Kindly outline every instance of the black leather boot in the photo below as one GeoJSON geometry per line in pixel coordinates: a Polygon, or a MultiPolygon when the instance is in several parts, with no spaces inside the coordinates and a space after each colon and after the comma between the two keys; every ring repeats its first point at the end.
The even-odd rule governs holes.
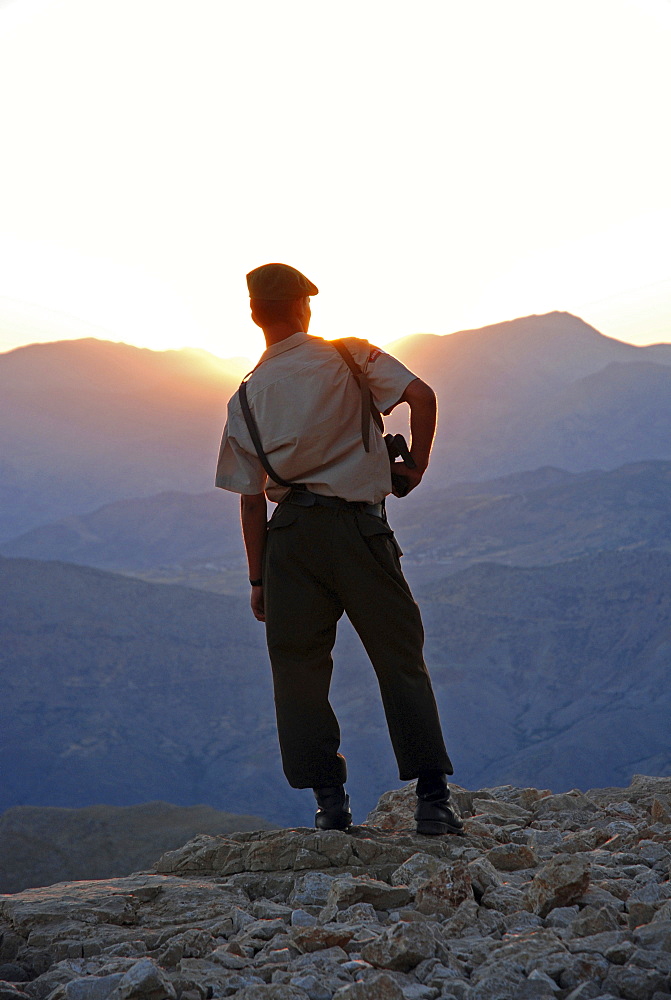
{"type": "Polygon", "coordinates": [[[352,822],[352,814],[349,802],[349,797],[346,793],[343,785],[320,787],[313,789],[318,807],[315,817],[315,828],[323,830],[347,830],[352,822]]]}
{"type": "Polygon", "coordinates": [[[445,775],[440,772],[428,772],[420,774],[417,784],[417,806],[415,811],[416,829],[418,834],[429,835],[443,835],[447,834],[464,835],[463,822],[455,808],[450,801],[450,794],[445,775]]]}

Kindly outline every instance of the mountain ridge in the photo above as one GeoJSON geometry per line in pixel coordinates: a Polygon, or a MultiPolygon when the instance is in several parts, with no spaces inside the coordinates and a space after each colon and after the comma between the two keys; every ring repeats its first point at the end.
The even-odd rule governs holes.
{"type": "MultiPolygon", "coordinates": [[[[78,515],[110,501],[171,490],[198,493],[210,488],[228,399],[240,380],[226,362],[203,358],[195,351],[158,352],[89,339],[33,345],[0,355],[0,447],[2,454],[0,497],[5,513],[0,539],[4,540],[59,517],[78,515]]],[[[671,417],[671,346],[639,347],[608,338],[572,315],[555,313],[442,336],[418,334],[391,347],[410,368],[434,386],[439,396],[439,430],[426,483],[441,486],[470,479],[480,480],[541,465],[557,465],[575,471],[642,459],[671,459],[671,443],[663,428],[671,417]],[[620,411],[622,383],[604,371],[612,361],[624,364],[636,383],[628,395],[627,412],[620,411]],[[570,410],[576,405],[574,384],[588,377],[589,413],[577,423],[570,410]]],[[[405,405],[388,419],[389,431],[408,431],[405,405]]]]}

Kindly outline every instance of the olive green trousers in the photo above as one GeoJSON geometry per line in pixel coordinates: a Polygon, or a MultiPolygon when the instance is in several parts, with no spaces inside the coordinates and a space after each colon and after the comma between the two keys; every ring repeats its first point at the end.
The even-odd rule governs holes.
{"type": "Polygon", "coordinates": [[[294,788],[322,787],[345,782],[346,764],[339,752],[340,728],[329,699],[337,621],[345,611],[360,638],[376,672],[389,731],[401,780],[411,780],[426,770],[454,773],[444,743],[430,678],[422,654],[424,635],[420,612],[403,575],[392,530],[383,519],[356,510],[318,506],[304,507],[285,502],[279,505],[269,523],[265,553],[264,590],[267,641],[272,669],[279,740],[285,776],[294,788]]]}

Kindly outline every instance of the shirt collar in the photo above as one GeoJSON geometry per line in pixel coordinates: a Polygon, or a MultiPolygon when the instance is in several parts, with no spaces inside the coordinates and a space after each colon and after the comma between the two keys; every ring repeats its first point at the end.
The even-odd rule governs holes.
{"type": "Polygon", "coordinates": [[[310,340],[317,339],[306,333],[300,331],[268,347],[259,360],[258,364],[301,345],[310,340]]]}

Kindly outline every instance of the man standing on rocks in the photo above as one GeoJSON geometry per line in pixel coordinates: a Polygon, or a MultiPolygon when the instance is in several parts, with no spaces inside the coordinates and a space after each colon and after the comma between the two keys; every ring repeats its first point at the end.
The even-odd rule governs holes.
{"type": "Polygon", "coordinates": [[[417,831],[426,834],[462,833],[463,824],[451,805],[445,775],[454,773],[443,740],[435,699],[422,653],[423,629],[419,611],[401,570],[398,547],[385,515],[384,498],[393,491],[386,443],[374,418],[405,401],[410,406],[410,456],[415,465],[395,463],[397,494],[416,488],[427,467],[436,424],[435,393],[396,359],[358,338],[333,343],[308,334],[311,296],[319,289],[294,267],[271,262],[247,274],[252,319],[264,332],[267,348],[251,375],[231,398],[218,461],[216,486],[241,494],[241,519],[250,575],[252,612],[265,625],[273,678],[278,731],[284,771],[291,786],[314,789],[318,807],[314,824],[321,829],[347,829],[353,820],[345,788],[346,760],[339,754],[340,728],[328,699],[337,621],[346,611],[375,668],[401,780],[417,779],[417,831]],[[266,497],[278,504],[268,524],[266,497]]]}

